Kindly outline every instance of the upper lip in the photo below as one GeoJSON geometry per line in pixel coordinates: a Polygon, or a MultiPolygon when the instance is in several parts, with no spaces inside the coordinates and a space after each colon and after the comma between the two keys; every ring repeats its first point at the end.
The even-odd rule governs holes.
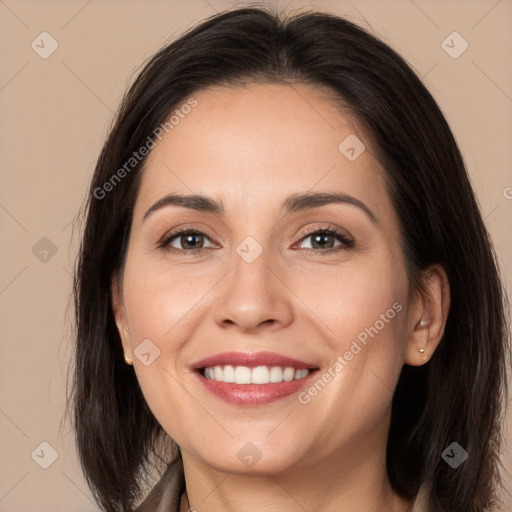
{"type": "Polygon", "coordinates": [[[233,351],[217,354],[209,357],[192,364],[192,369],[196,370],[208,367],[221,366],[227,365],[252,367],[261,366],[269,366],[292,367],[296,369],[310,369],[315,368],[314,364],[302,361],[286,356],[271,352],[258,352],[250,353],[233,351]]]}

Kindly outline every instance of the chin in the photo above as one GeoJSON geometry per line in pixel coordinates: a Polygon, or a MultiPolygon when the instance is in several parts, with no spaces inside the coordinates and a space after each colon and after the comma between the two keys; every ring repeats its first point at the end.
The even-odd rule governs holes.
{"type": "Polygon", "coordinates": [[[206,454],[200,450],[194,450],[196,454],[200,454],[200,461],[218,471],[229,473],[252,475],[259,475],[274,474],[287,471],[289,469],[296,466],[298,462],[297,448],[288,447],[281,446],[279,447],[267,442],[248,441],[244,442],[235,442],[229,445],[217,446],[215,450],[206,454]]]}

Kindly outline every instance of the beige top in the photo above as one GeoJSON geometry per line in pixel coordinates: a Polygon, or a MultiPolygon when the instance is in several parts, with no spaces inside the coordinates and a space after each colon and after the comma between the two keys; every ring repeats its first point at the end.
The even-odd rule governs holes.
{"type": "MultiPolygon", "coordinates": [[[[185,482],[181,457],[177,461],[169,465],[160,479],[152,489],[144,501],[136,508],[134,512],[179,512],[181,497],[185,489],[185,482]]],[[[428,512],[427,508],[428,488],[426,485],[422,485],[414,501],[410,512],[428,512]]]]}

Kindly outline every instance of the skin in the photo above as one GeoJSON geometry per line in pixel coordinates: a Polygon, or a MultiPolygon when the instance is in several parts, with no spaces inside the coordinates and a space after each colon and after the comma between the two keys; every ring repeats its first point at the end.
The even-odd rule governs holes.
{"type": "Polygon", "coordinates": [[[199,104],[159,142],[148,157],[135,206],[126,263],[121,275],[113,279],[112,296],[115,316],[126,356],[131,358],[144,396],[158,421],[182,449],[189,505],[184,497],[180,510],[253,512],[318,510],[344,512],[406,511],[412,504],[392,491],[386,472],[385,455],[393,393],[403,364],[420,365],[428,361],[441,339],[449,306],[449,289],[444,269],[434,265],[424,279],[427,294],[411,292],[400,242],[399,224],[384,183],[384,171],[373,156],[371,142],[352,117],[330,101],[326,90],[306,85],[251,84],[243,87],[211,88],[193,94],[199,104]],[[319,393],[303,405],[295,394],[265,405],[247,407],[228,404],[205,390],[189,366],[206,357],[226,351],[272,351],[313,363],[322,373],[351,348],[352,341],[398,301],[402,308],[319,393]],[[335,191],[351,195],[364,203],[378,219],[375,224],[363,210],[351,204],[331,204],[282,216],[279,205],[291,193],[335,191]],[[157,210],[143,220],[144,213],[168,192],[203,194],[222,201],[226,212],[220,216],[171,205],[157,210]],[[184,227],[206,233],[194,243],[203,250],[193,256],[184,236],[171,242],[176,254],[158,246],[163,236],[184,227]],[[337,228],[350,235],[355,244],[349,248],[333,236],[320,248],[307,233],[327,226],[337,228]],[[337,148],[350,133],[366,144],[366,150],[351,162],[337,148]],[[151,339],[161,354],[147,367],[132,353],[143,339],[151,339]],[[248,235],[254,238],[264,251],[249,264],[235,250],[248,235]],[[249,441],[259,449],[261,460],[247,468],[236,455],[249,441]],[[327,254],[325,248],[342,249],[327,254]]]}

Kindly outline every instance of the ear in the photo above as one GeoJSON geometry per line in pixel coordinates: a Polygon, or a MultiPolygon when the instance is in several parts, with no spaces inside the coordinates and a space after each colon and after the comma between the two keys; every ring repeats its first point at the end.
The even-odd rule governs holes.
{"type": "Polygon", "coordinates": [[[423,290],[417,293],[411,309],[410,320],[408,328],[406,353],[405,354],[405,363],[414,366],[423,365],[430,359],[442,339],[450,306],[450,291],[449,282],[445,270],[439,265],[433,265],[424,272],[422,278],[423,290]]]}
{"type": "Polygon", "coordinates": [[[123,298],[122,292],[121,277],[117,272],[112,278],[111,283],[111,298],[115,321],[121,340],[125,357],[133,361],[133,357],[128,328],[127,319],[123,298]]]}

